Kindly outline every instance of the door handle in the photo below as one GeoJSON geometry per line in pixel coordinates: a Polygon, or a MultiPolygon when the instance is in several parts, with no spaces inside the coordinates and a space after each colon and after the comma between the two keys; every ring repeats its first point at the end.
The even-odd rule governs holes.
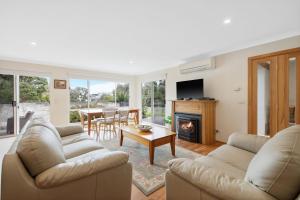
{"type": "Polygon", "coordinates": [[[13,107],[16,107],[17,103],[16,101],[12,101],[11,103],[13,107]]]}

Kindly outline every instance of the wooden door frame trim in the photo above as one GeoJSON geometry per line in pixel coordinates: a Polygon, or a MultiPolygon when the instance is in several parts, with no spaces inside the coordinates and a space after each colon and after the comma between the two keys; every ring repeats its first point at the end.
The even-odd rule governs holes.
{"type": "Polygon", "coordinates": [[[295,48],[284,50],[274,52],[260,55],[254,56],[248,58],[249,62],[251,60],[266,59],[266,58],[280,55],[285,54],[291,54],[295,53],[300,52],[300,47],[296,48],[295,48]]]}

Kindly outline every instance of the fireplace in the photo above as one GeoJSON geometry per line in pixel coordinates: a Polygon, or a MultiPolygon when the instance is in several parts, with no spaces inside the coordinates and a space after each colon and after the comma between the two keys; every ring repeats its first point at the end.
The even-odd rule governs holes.
{"type": "Polygon", "coordinates": [[[178,136],[178,138],[189,141],[197,143],[201,143],[201,115],[195,114],[179,113],[175,113],[175,121],[174,125],[176,126],[175,129],[178,136]]]}

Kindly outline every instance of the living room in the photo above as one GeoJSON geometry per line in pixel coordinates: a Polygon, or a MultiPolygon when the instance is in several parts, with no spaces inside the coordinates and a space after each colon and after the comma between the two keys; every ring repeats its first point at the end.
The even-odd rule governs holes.
{"type": "Polygon", "coordinates": [[[159,199],[300,199],[300,71],[300,4],[297,0],[279,1],[258,0],[241,2],[187,1],[160,1],[143,2],[134,0],[129,2],[115,1],[44,2],[26,1],[0,1],[0,121],[1,199],[159,199]]]}

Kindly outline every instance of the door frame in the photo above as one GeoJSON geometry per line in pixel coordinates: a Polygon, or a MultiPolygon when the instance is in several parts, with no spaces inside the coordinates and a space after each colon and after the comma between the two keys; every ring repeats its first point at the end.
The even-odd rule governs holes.
{"type": "Polygon", "coordinates": [[[253,134],[257,134],[257,64],[261,62],[271,61],[271,65],[270,68],[274,69],[270,71],[270,93],[270,136],[274,135],[280,130],[286,127],[286,119],[284,119],[288,117],[288,98],[289,92],[281,85],[288,84],[281,81],[284,80],[288,80],[288,62],[290,57],[296,57],[297,66],[296,85],[296,108],[295,112],[296,116],[296,124],[300,124],[300,48],[292,48],[294,49],[289,49],[256,56],[248,58],[248,133],[253,134]],[[278,93],[282,94],[286,98],[281,98],[281,95],[278,93]],[[281,79],[277,79],[280,75],[281,79]],[[278,118],[279,114],[282,117],[278,118]]]}

